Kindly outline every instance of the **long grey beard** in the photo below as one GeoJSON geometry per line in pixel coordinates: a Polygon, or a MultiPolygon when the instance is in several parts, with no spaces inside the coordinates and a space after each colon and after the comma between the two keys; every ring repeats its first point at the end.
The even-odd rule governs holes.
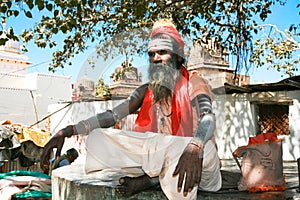
{"type": "Polygon", "coordinates": [[[175,68],[176,67],[169,66],[172,64],[152,63],[154,64],[150,64],[149,73],[148,72],[149,76],[150,85],[154,95],[154,103],[159,101],[163,101],[164,103],[168,103],[168,99],[172,97],[172,91],[174,90],[175,86],[176,83],[180,75],[180,70],[175,68]]]}

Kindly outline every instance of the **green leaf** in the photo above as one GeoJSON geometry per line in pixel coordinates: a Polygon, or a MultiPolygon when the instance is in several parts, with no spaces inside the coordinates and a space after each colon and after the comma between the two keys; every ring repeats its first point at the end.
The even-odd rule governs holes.
{"type": "Polygon", "coordinates": [[[8,39],[6,38],[0,38],[0,46],[5,45],[6,41],[8,41],[8,39]]]}
{"type": "Polygon", "coordinates": [[[48,11],[52,11],[53,7],[53,5],[51,4],[47,4],[46,7],[48,11]]]}
{"type": "Polygon", "coordinates": [[[58,31],[58,28],[53,28],[52,31],[55,35],[58,31]]]}
{"type": "Polygon", "coordinates": [[[18,10],[14,10],[14,15],[16,18],[19,14],[19,11],[18,10]]]}
{"type": "Polygon", "coordinates": [[[57,17],[58,13],[59,15],[59,10],[55,10],[54,13],[54,17],[57,17]]]}
{"type": "Polygon", "coordinates": [[[68,29],[67,29],[66,25],[63,26],[59,29],[64,33],[66,33],[68,29]]]}
{"type": "Polygon", "coordinates": [[[7,13],[7,17],[9,17],[13,15],[14,14],[12,10],[8,10],[7,13]]]}
{"type": "Polygon", "coordinates": [[[1,13],[5,13],[7,10],[7,6],[6,5],[2,3],[0,6],[0,11],[1,13]]]}
{"type": "Polygon", "coordinates": [[[11,8],[12,5],[12,1],[6,1],[6,4],[8,8],[11,8]]]}
{"type": "MultiPolygon", "coordinates": [[[[27,4],[29,8],[29,9],[33,9],[34,6],[33,1],[34,0],[28,0],[24,2],[27,3],[27,4]]],[[[25,11],[24,10],[24,12],[25,12],[25,11]]]]}
{"type": "Polygon", "coordinates": [[[26,11],[24,10],[26,17],[31,18],[32,18],[32,15],[30,11],[26,11]]]}
{"type": "Polygon", "coordinates": [[[44,9],[44,1],[42,0],[36,0],[36,4],[38,7],[38,8],[40,11],[44,9]]]}

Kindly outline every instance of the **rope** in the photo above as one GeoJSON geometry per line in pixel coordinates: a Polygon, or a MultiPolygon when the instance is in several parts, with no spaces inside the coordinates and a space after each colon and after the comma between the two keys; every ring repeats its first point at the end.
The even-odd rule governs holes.
{"type": "Polygon", "coordinates": [[[73,102],[71,102],[69,103],[63,107],[52,113],[51,113],[42,119],[29,126],[30,129],[31,127],[40,123],[45,120],[49,117],[58,112],[69,106],[73,104],[73,102]]]}

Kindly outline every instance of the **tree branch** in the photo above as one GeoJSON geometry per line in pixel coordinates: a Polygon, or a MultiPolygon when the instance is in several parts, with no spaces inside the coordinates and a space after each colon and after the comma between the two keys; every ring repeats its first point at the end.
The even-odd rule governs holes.
{"type": "Polygon", "coordinates": [[[276,32],[277,32],[281,35],[288,41],[294,44],[295,46],[294,50],[300,50],[300,42],[296,41],[293,37],[289,36],[283,31],[279,29],[278,28],[276,25],[272,24],[263,24],[261,25],[252,27],[255,29],[264,29],[266,27],[270,27],[274,28],[276,32]]]}

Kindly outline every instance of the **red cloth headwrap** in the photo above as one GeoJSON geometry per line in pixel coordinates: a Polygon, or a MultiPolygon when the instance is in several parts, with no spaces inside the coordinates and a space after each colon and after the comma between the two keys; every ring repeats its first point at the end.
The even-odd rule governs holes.
{"type": "Polygon", "coordinates": [[[166,34],[173,38],[179,45],[183,50],[184,46],[184,43],[179,32],[173,27],[171,26],[160,26],[158,27],[152,31],[151,36],[152,39],[155,35],[160,34],[166,34]]]}

